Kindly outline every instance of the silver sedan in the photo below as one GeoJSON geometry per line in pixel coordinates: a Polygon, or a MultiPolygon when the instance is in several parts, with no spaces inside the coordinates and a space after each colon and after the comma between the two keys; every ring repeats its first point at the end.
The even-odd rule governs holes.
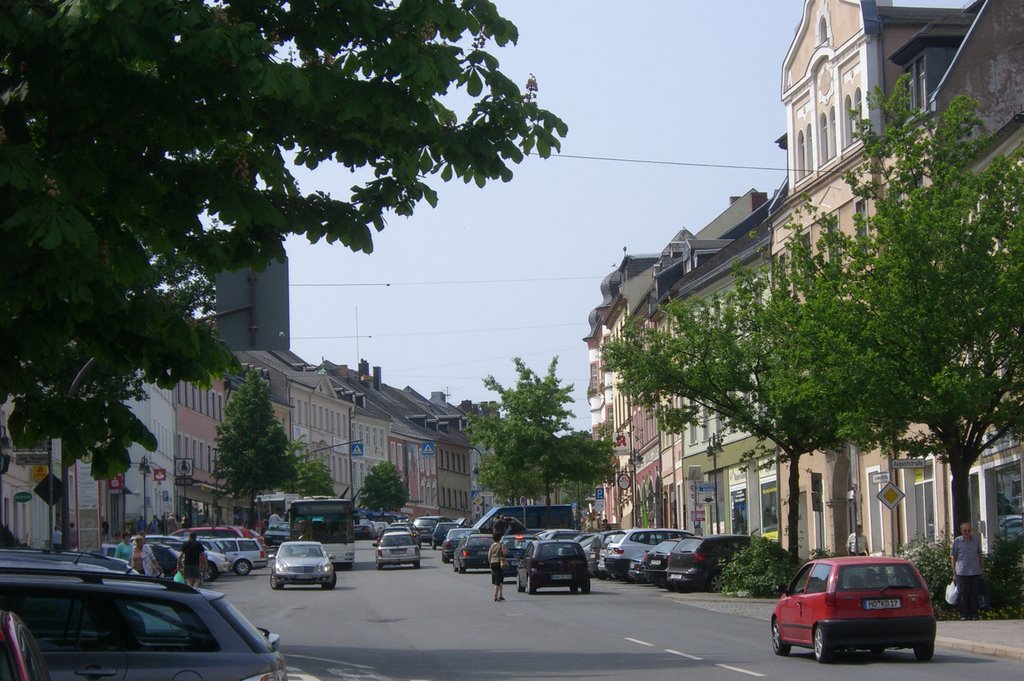
{"type": "Polygon", "coordinates": [[[319,585],[324,589],[334,589],[337,581],[331,560],[321,543],[310,541],[296,541],[281,543],[271,564],[270,583],[272,589],[281,589],[286,584],[296,584],[319,585]]]}

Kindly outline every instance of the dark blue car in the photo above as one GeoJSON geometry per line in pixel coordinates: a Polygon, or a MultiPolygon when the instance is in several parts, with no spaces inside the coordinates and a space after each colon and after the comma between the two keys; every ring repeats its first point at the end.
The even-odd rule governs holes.
{"type": "Polygon", "coordinates": [[[524,554],[527,546],[529,542],[535,539],[535,535],[529,534],[507,534],[502,539],[501,544],[507,560],[507,567],[502,571],[505,578],[512,577],[516,577],[519,562],[524,554]]]}

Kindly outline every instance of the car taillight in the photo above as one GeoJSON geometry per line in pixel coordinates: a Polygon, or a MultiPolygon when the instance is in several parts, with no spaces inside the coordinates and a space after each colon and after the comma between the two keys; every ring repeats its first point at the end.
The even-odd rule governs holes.
{"type": "Polygon", "coordinates": [[[624,553],[624,549],[623,549],[619,547],[612,547],[611,549],[612,553],[617,554],[615,555],[620,555],[624,553]]]}
{"type": "Polygon", "coordinates": [[[703,562],[707,560],[707,554],[698,551],[693,553],[693,562],[703,562]]]}
{"type": "Polygon", "coordinates": [[[470,554],[471,553],[467,550],[463,550],[462,554],[464,558],[465,557],[468,557],[470,554]]]}

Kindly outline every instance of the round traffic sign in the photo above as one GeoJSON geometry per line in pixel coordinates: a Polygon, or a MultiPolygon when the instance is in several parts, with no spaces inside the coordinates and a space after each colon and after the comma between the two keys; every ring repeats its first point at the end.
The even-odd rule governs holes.
{"type": "Polygon", "coordinates": [[[524,506],[527,502],[527,498],[524,496],[520,496],[519,501],[519,505],[524,506]]]}
{"type": "Polygon", "coordinates": [[[618,476],[617,481],[618,487],[623,490],[629,489],[631,485],[631,480],[630,476],[626,473],[622,473],[618,476]]]}
{"type": "Polygon", "coordinates": [[[13,495],[14,501],[18,503],[25,503],[30,501],[32,497],[32,493],[27,491],[20,491],[13,495]]]}

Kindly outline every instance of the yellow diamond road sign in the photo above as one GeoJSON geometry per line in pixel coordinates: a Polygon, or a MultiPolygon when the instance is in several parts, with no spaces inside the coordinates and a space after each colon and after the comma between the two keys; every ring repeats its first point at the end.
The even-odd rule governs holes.
{"type": "Polygon", "coordinates": [[[889,482],[881,488],[876,497],[891,510],[892,510],[904,499],[905,495],[894,483],[889,482]]]}

